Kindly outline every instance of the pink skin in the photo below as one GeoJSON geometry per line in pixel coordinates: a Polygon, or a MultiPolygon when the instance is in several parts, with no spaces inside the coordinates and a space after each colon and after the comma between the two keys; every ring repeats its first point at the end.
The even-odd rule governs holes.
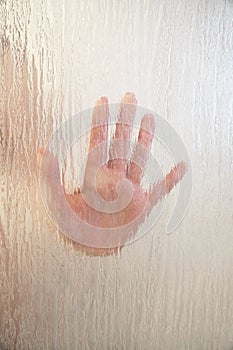
{"type": "MultiPolygon", "coordinates": [[[[179,163],[167,174],[165,178],[155,185],[150,192],[144,192],[141,186],[141,181],[145,170],[136,165],[133,161],[139,155],[140,149],[136,147],[130,161],[119,159],[114,159],[107,161],[107,150],[101,154],[101,160],[104,165],[98,170],[96,178],[96,188],[100,195],[107,201],[111,201],[117,198],[116,186],[119,181],[127,178],[131,183],[133,187],[133,197],[129,205],[125,208],[117,213],[106,213],[98,211],[89,206],[84,200],[82,193],[90,186],[91,176],[87,176],[91,173],[93,159],[87,159],[83,188],[76,190],[74,194],[65,193],[67,201],[72,209],[79,218],[93,226],[100,227],[110,228],[123,226],[139,217],[143,210],[147,202],[149,204],[147,212],[143,215],[141,220],[143,221],[148,213],[158,201],[171,191],[174,186],[181,180],[186,171],[186,166],[184,162],[179,163]]],[[[109,112],[108,107],[108,101],[106,97],[102,97],[97,101],[93,112],[91,133],[89,151],[102,142],[107,141],[109,112]],[[97,121],[102,121],[104,125],[96,126],[97,121]]],[[[134,115],[135,114],[137,101],[133,93],[126,93],[121,102],[121,106],[118,123],[116,124],[115,139],[125,140],[130,140],[132,131],[134,115]]],[[[138,143],[145,147],[150,151],[154,133],[154,119],[153,115],[145,114],[141,121],[141,126],[138,137],[138,143]]],[[[94,248],[82,247],[87,254],[96,256],[99,255],[109,255],[117,252],[119,248],[94,248]]],[[[118,151],[113,148],[120,145],[113,145],[110,149],[110,154],[118,151]]],[[[39,153],[44,153],[42,148],[39,153]]]]}

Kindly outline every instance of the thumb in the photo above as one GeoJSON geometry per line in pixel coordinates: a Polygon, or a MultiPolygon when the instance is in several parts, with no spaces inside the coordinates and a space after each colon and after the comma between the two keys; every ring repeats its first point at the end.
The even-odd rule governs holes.
{"type": "Polygon", "coordinates": [[[152,208],[155,205],[173,189],[181,180],[185,174],[187,169],[186,163],[184,162],[180,162],[173,167],[170,172],[166,175],[164,179],[156,184],[154,186],[150,192],[149,195],[149,200],[152,208]]]}
{"type": "Polygon", "coordinates": [[[47,149],[42,147],[38,149],[37,156],[37,160],[40,173],[40,176],[46,181],[47,185],[60,186],[61,186],[59,165],[57,157],[47,149]]]}

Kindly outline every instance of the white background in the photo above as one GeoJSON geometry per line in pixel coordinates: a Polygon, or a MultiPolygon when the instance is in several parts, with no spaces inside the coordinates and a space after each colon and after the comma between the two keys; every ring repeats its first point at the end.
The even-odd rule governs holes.
{"type": "Polygon", "coordinates": [[[232,0],[102,1],[22,1],[5,1],[0,4],[1,18],[1,66],[0,108],[1,172],[0,222],[1,226],[0,259],[0,349],[162,349],[229,350],[233,348],[233,173],[233,116],[232,105],[233,67],[232,34],[233,4],[232,0]],[[191,158],[193,170],[193,194],[188,213],[178,229],[169,237],[165,233],[167,218],[175,203],[176,191],[166,200],[164,212],[157,226],[140,240],[124,248],[121,254],[105,257],[89,257],[63,236],[48,219],[41,202],[37,182],[37,150],[47,142],[53,129],[70,116],[92,106],[99,96],[108,96],[110,102],[118,102],[126,91],[135,91],[139,105],[151,109],[169,121],[184,141],[191,158]]]}

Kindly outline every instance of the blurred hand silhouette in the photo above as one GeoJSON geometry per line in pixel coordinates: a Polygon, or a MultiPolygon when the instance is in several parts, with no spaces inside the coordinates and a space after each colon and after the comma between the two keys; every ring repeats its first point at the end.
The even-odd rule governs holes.
{"type": "MultiPolygon", "coordinates": [[[[126,225],[141,216],[141,221],[145,220],[146,216],[156,203],[172,190],[173,187],[181,180],[184,175],[186,170],[186,166],[184,162],[178,163],[160,182],[156,183],[150,191],[145,192],[141,185],[147,162],[147,153],[143,152],[144,148],[149,154],[154,135],[155,124],[153,115],[149,114],[144,115],[141,120],[141,124],[136,145],[130,159],[118,157],[119,154],[125,154],[129,151],[127,141],[130,141],[132,135],[133,123],[136,110],[137,101],[133,93],[126,93],[121,102],[120,110],[114,136],[110,143],[109,156],[107,147],[102,147],[99,156],[91,156],[92,151],[97,147],[108,142],[108,130],[109,116],[108,99],[102,96],[96,103],[93,112],[89,149],[85,172],[83,185],[72,193],[65,193],[65,198],[75,214],[83,221],[94,227],[109,228],[116,228],[126,225]],[[122,180],[128,184],[126,188],[131,187],[132,197],[129,203],[117,212],[107,212],[104,210],[98,210],[89,204],[86,198],[92,191],[97,192],[104,200],[110,203],[117,200],[121,201],[128,200],[121,194],[118,198],[117,185],[122,180]],[[141,166],[138,165],[137,159],[140,159],[141,166]],[[146,211],[141,215],[146,205],[146,211]],[[93,171],[98,168],[96,175],[93,171]]],[[[112,254],[117,251],[117,248],[86,248],[84,249],[92,255],[112,254]]],[[[55,157],[48,153],[44,154],[44,149],[40,149],[40,153],[52,159],[50,170],[47,181],[53,185],[53,166],[57,166],[57,162],[55,157]]],[[[127,197],[127,189],[123,194],[127,197]]],[[[138,222],[134,228],[137,231],[138,222]]],[[[65,183],[61,181],[61,187],[65,183]]]]}

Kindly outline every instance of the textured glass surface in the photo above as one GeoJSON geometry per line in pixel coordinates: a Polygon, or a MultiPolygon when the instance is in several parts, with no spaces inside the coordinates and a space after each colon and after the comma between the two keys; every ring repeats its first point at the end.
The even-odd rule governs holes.
{"type": "MultiPolygon", "coordinates": [[[[0,9],[0,349],[94,349],[229,350],[233,348],[233,89],[233,67],[232,32],[233,4],[231,0],[104,1],[0,0],[0,9]],[[158,224],[139,240],[123,248],[121,252],[107,256],[90,256],[60,233],[46,215],[41,198],[38,183],[38,150],[48,142],[52,132],[64,121],[73,115],[92,106],[98,97],[107,96],[110,102],[119,102],[126,91],[134,91],[139,105],[154,111],[165,118],[176,130],[185,144],[192,162],[193,178],[192,200],[188,212],[183,221],[172,235],[166,235],[165,228],[177,198],[177,188],[166,198],[164,209],[158,224]]],[[[83,139],[80,146],[83,154],[87,151],[88,139],[83,139]]],[[[164,157],[165,171],[169,168],[169,157],[158,150],[164,157]]]]}

